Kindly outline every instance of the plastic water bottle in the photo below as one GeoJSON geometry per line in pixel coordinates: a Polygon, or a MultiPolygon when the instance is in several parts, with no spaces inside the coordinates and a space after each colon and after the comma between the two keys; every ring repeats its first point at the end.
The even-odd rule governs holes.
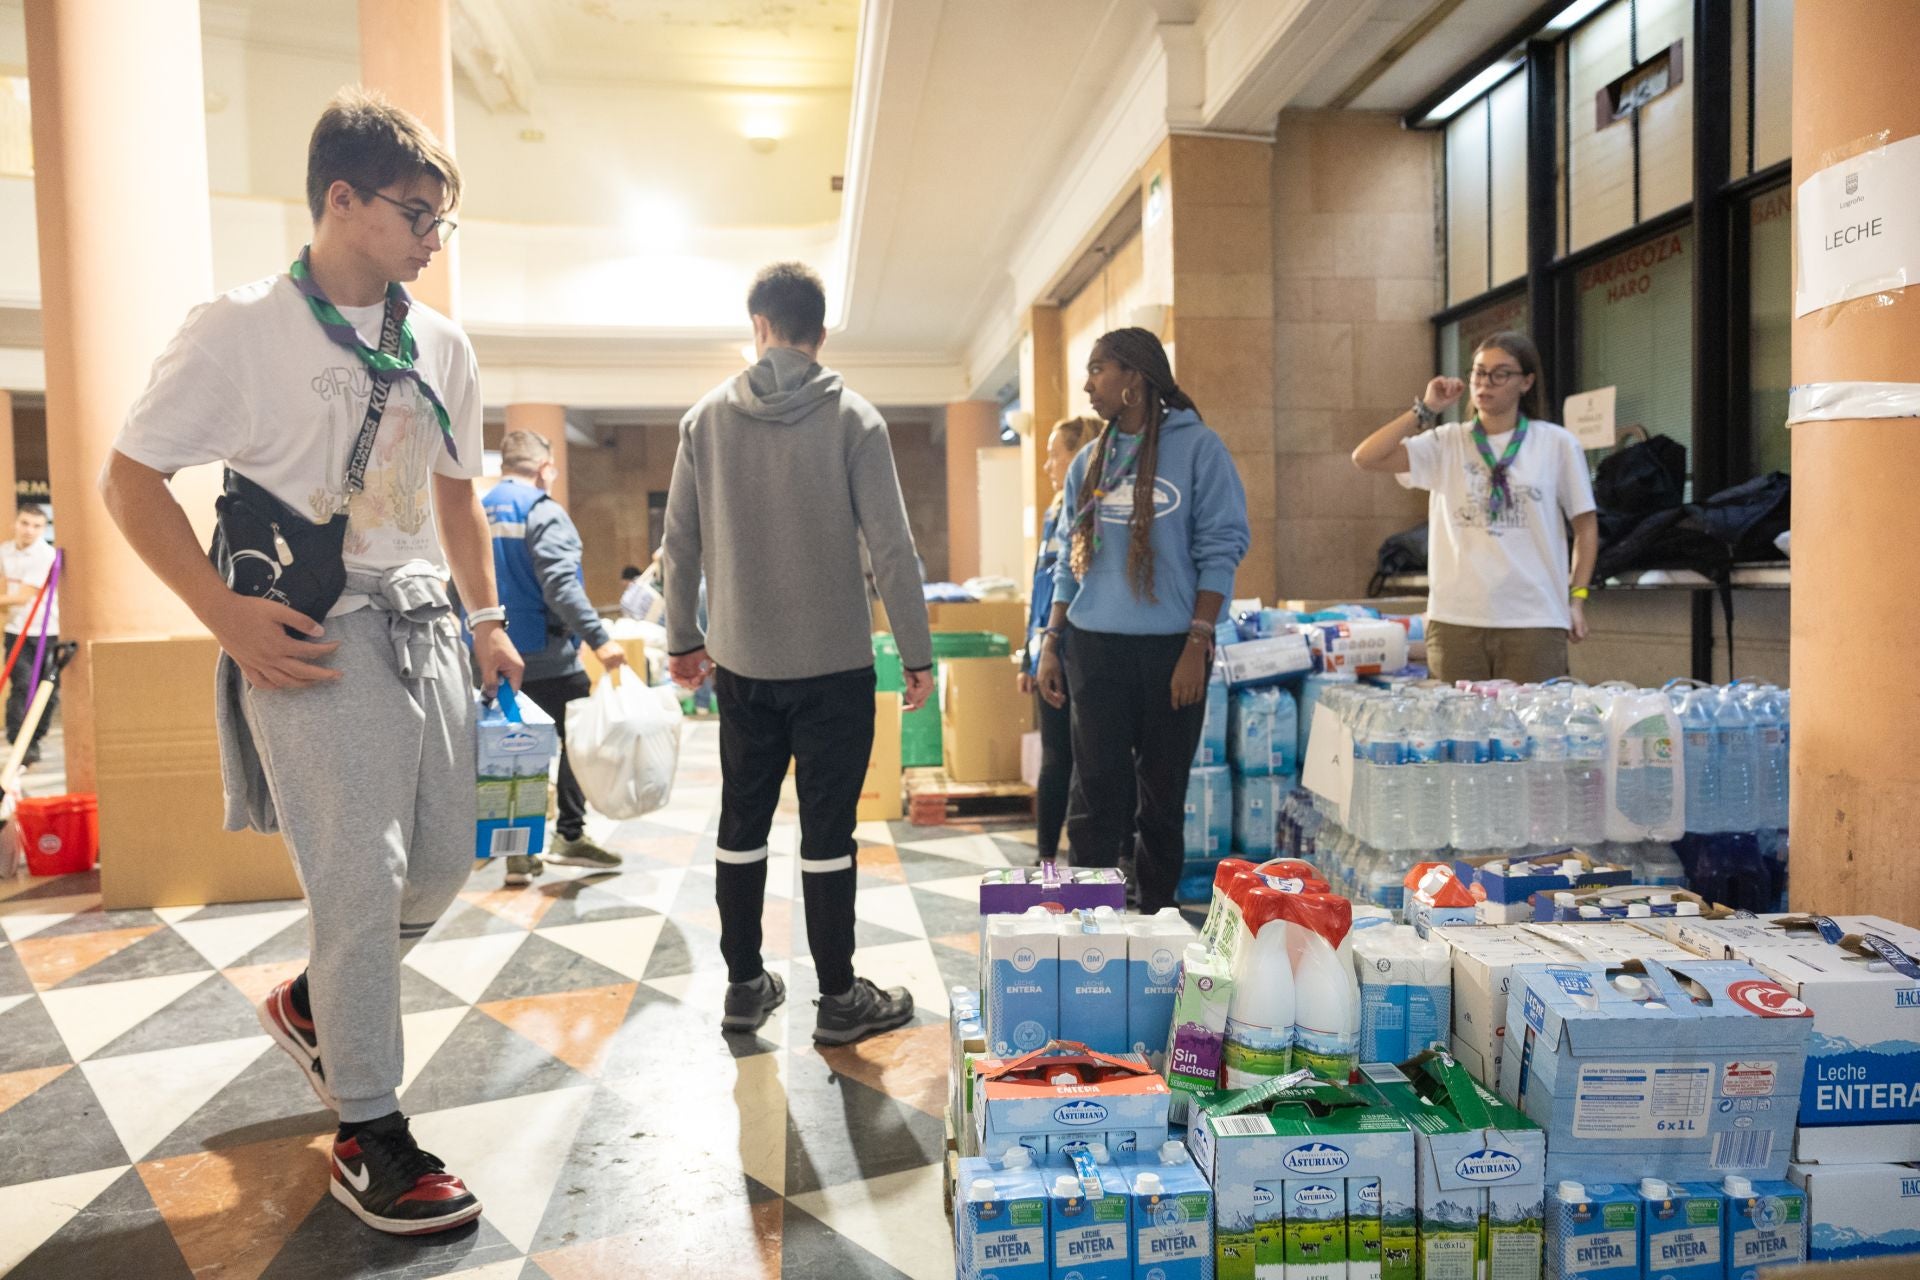
{"type": "Polygon", "coordinates": [[[1754,807],[1757,826],[1766,829],[1784,829],[1788,822],[1787,787],[1789,765],[1784,717],[1778,690],[1769,686],[1745,688],[1742,695],[1752,723],[1757,742],[1756,769],[1754,780],[1754,807]]]}
{"type": "Polygon", "coordinates": [[[1378,849],[1408,848],[1406,797],[1410,776],[1407,767],[1407,742],[1405,728],[1406,703],[1401,698],[1378,702],[1370,721],[1369,749],[1370,769],[1368,841],[1378,849]]]}
{"type": "Polygon", "coordinates": [[[1712,690],[1699,686],[1698,682],[1669,682],[1668,690],[1681,724],[1686,777],[1686,802],[1685,825],[1688,831],[1706,833],[1724,830],[1724,809],[1721,803],[1720,774],[1722,759],[1718,749],[1712,690]]]}
{"type": "Polygon", "coordinates": [[[1371,801],[1370,797],[1373,773],[1372,719],[1373,709],[1369,702],[1357,701],[1346,705],[1346,715],[1353,737],[1352,778],[1342,823],[1349,832],[1363,839],[1370,837],[1371,801]]]}
{"type": "Polygon", "coordinates": [[[1396,924],[1404,921],[1405,895],[1405,878],[1420,856],[1409,850],[1384,851],[1368,867],[1366,900],[1393,912],[1396,924]]]}
{"type": "Polygon", "coordinates": [[[1732,832],[1750,831],[1761,825],[1754,811],[1754,781],[1757,770],[1758,738],[1753,721],[1738,691],[1730,688],[1716,691],[1713,697],[1716,747],[1720,768],[1717,812],[1720,818],[1720,830],[1732,832]]]}
{"type": "Polygon", "coordinates": [[[1531,705],[1526,718],[1530,741],[1530,759],[1526,768],[1527,785],[1528,841],[1535,846],[1551,846],[1568,839],[1569,760],[1565,709],[1555,702],[1547,701],[1531,705]]]}
{"type": "Polygon", "coordinates": [[[1451,837],[1450,792],[1445,760],[1444,735],[1439,708],[1431,702],[1424,700],[1413,707],[1407,731],[1408,778],[1407,793],[1408,835],[1411,848],[1429,848],[1445,847],[1451,837]]]}
{"type": "Polygon", "coordinates": [[[1489,752],[1480,698],[1464,694],[1449,701],[1445,716],[1447,770],[1452,775],[1449,788],[1451,809],[1450,844],[1458,850],[1479,850],[1488,846],[1485,769],[1489,752]]]}
{"type": "Polygon", "coordinates": [[[1486,767],[1487,843],[1489,847],[1507,849],[1524,846],[1528,841],[1527,778],[1528,734],[1511,707],[1497,703],[1487,709],[1489,762],[1486,767]]]}
{"type": "Polygon", "coordinates": [[[1607,731],[1601,717],[1589,703],[1577,702],[1570,707],[1565,723],[1567,751],[1565,792],[1566,798],[1566,822],[1562,839],[1567,843],[1590,846],[1604,840],[1606,832],[1606,767],[1607,731]]]}
{"type": "Polygon", "coordinates": [[[1646,841],[1634,847],[1635,883],[1640,885],[1685,887],[1688,881],[1682,863],[1669,845],[1656,841],[1646,841]]]}

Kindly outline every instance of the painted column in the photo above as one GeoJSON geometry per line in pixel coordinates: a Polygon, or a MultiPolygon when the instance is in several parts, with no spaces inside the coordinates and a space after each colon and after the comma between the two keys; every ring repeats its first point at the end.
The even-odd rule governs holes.
{"type": "MultiPolygon", "coordinates": [[[[363,86],[383,93],[390,101],[419,117],[448,150],[455,153],[451,41],[449,0],[359,0],[360,67],[363,86]]],[[[449,317],[458,317],[458,236],[409,288],[420,299],[449,317]]]]}
{"type": "Polygon", "coordinates": [[[564,508],[569,502],[569,462],[565,407],[557,404],[520,403],[506,405],[506,430],[525,430],[543,436],[552,448],[556,474],[551,494],[564,508]]]}
{"type": "Polygon", "coordinates": [[[993,401],[969,400],[947,405],[945,445],[948,504],[949,580],[960,583],[979,575],[981,560],[979,477],[977,450],[997,444],[1000,438],[1000,406],[993,401]]]}
{"type": "Polygon", "coordinates": [[[1030,309],[1028,333],[1021,347],[1021,401],[1032,417],[1031,428],[1021,439],[1025,554],[1028,564],[1036,562],[1040,530],[1054,493],[1046,471],[1048,440],[1053,425],[1070,414],[1069,371],[1063,376],[1065,354],[1062,316],[1058,306],[1040,304],[1030,309]]]}

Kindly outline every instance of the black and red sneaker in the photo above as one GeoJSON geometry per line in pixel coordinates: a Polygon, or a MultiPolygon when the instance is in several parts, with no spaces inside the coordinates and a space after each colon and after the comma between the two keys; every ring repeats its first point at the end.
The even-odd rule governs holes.
{"type": "Polygon", "coordinates": [[[442,1161],[421,1149],[411,1135],[407,1120],[397,1113],[360,1128],[351,1138],[336,1141],[332,1149],[331,1194],[367,1225],[379,1231],[401,1235],[418,1235],[450,1230],[479,1217],[483,1207],[459,1178],[446,1172],[442,1161]]]}
{"type": "Polygon", "coordinates": [[[276,986],[256,1008],[258,1020],[265,1031],[299,1066],[322,1105],[337,1112],[339,1103],[326,1081],[313,1020],[300,1015],[294,1005],[290,994],[293,983],[290,979],[276,986]]]}

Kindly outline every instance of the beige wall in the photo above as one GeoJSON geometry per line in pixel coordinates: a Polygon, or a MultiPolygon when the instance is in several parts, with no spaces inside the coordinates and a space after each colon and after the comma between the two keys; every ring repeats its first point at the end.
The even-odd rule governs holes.
{"type": "Polygon", "coordinates": [[[1275,514],[1273,538],[1280,594],[1293,598],[1355,595],[1365,590],[1382,539],[1423,519],[1425,495],[1404,491],[1392,477],[1363,474],[1353,467],[1347,454],[1368,434],[1404,409],[1434,373],[1431,315],[1438,307],[1440,267],[1436,246],[1439,135],[1402,130],[1393,116],[1358,113],[1286,112],[1280,117],[1272,169],[1275,514]]]}
{"type": "MultiPolygon", "coordinates": [[[[1096,340],[1105,332],[1132,325],[1132,311],[1144,301],[1142,239],[1137,233],[1115,251],[1105,268],[1060,309],[1064,343],[1064,384],[1067,391],[1067,407],[1061,417],[1091,412],[1083,388],[1086,377],[1086,366],[1096,340]]],[[[1035,425],[1042,433],[1052,425],[1051,421],[1035,425]]]]}

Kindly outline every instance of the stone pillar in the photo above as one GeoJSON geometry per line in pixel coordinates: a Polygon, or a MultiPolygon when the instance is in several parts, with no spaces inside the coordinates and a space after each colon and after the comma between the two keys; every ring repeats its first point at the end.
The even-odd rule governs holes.
{"type": "Polygon", "coordinates": [[[569,464],[565,406],[554,404],[520,403],[506,405],[505,429],[530,431],[545,438],[552,448],[556,474],[550,494],[564,507],[568,506],[569,496],[568,482],[569,464]]]}
{"type": "MultiPolygon", "coordinates": [[[[1912,749],[1913,727],[1920,719],[1920,692],[1908,681],[1871,678],[1857,662],[1861,635],[1905,635],[1911,624],[1888,550],[1920,542],[1920,505],[1913,502],[1910,477],[1920,470],[1920,435],[1910,420],[1812,422],[1792,428],[1795,523],[1790,663],[1795,715],[1792,738],[1793,907],[1832,913],[1866,912],[1911,919],[1920,903],[1920,865],[1911,854],[1920,833],[1920,755],[1912,749]]],[[[1909,88],[1913,8],[1902,0],[1856,0],[1803,7],[1794,34],[1792,104],[1796,183],[1867,149],[1920,134],[1920,100],[1909,88]]],[[[1793,385],[1857,380],[1920,385],[1920,291],[1893,290],[1795,318],[1792,343],[1793,385]]]]}
{"type": "Polygon", "coordinates": [[[1068,415],[1070,402],[1069,381],[1075,371],[1065,370],[1064,338],[1061,311],[1057,306],[1041,304],[1030,309],[1028,331],[1021,348],[1021,401],[1032,418],[1031,430],[1021,439],[1023,503],[1026,520],[1024,543],[1028,564],[1036,562],[1039,534],[1053,496],[1051,481],[1046,473],[1048,441],[1052,425],[1068,415]]]}
{"type": "MultiPolygon", "coordinates": [[[[63,632],[82,642],[79,660],[67,673],[62,705],[68,785],[75,792],[95,791],[96,741],[88,642],[134,636],[205,635],[196,618],[142,563],[109,518],[95,486],[126,412],[147,381],[150,368],[189,310],[211,294],[210,209],[197,0],[156,0],[131,6],[116,0],[28,0],[25,9],[29,76],[34,94],[33,133],[51,489],[67,564],[60,590],[63,632]]],[[[200,521],[210,521],[212,487],[199,477],[174,483],[183,505],[200,521]]]]}
{"type": "MultiPolygon", "coordinates": [[[[390,101],[419,117],[449,151],[454,152],[454,118],[449,0],[359,0],[360,67],[363,86],[383,93],[390,101]]],[[[433,265],[408,287],[421,300],[450,317],[458,317],[458,239],[437,254],[433,265]]]]}
{"type": "Polygon", "coordinates": [[[5,499],[4,514],[9,515],[18,506],[16,457],[13,430],[13,409],[11,393],[0,389],[0,493],[5,499]]]}
{"type": "Polygon", "coordinates": [[[945,445],[948,505],[949,580],[961,583],[979,574],[981,560],[978,450],[998,443],[1000,436],[1000,407],[994,401],[972,400],[952,403],[946,408],[945,445]]]}

